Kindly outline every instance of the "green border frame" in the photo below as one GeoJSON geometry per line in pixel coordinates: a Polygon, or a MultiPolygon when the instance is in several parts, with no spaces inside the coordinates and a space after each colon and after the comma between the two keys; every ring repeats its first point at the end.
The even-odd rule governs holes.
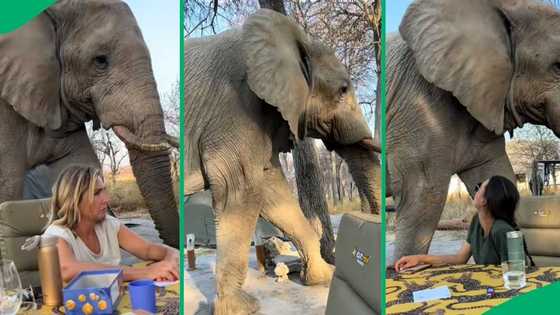
{"type": "MultiPolygon", "coordinates": [[[[34,18],[56,2],[56,0],[5,0],[0,2],[0,35],[14,31],[34,18]]],[[[179,204],[180,230],[180,301],[180,314],[184,315],[184,244],[185,240],[184,229],[184,204],[183,200],[184,182],[184,158],[183,154],[184,142],[184,128],[180,128],[179,168],[180,172],[179,177],[179,196],[178,200],[179,204]]],[[[180,54],[180,76],[179,81],[180,87],[180,98],[179,102],[180,106],[180,116],[179,118],[180,126],[184,126],[184,24],[184,0],[179,0],[180,26],[180,49],[178,53],[180,54]]]]}
{"type": "MultiPolygon", "coordinates": [[[[381,260],[380,282],[381,302],[381,314],[386,314],[386,298],[385,294],[386,284],[386,211],[385,195],[386,191],[386,115],[385,111],[386,99],[386,0],[382,0],[381,63],[380,88],[382,92],[378,95],[381,99],[380,132],[382,153],[381,154],[381,221],[381,251],[379,256],[381,260]]],[[[488,313],[495,314],[524,314],[537,311],[545,311],[557,309],[555,298],[560,291],[560,283],[556,283],[515,298],[492,309],[488,313]]],[[[25,24],[53,4],[57,0],[5,0],[0,2],[0,34],[11,32],[25,24]]],[[[180,315],[184,314],[185,297],[184,286],[184,262],[185,254],[183,249],[185,240],[184,229],[184,204],[183,200],[184,182],[184,147],[185,143],[184,128],[180,128],[179,177],[179,190],[180,244],[180,315]]],[[[179,81],[180,87],[180,118],[179,116],[180,126],[184,126],[184,30],[184,0],[179,0],[180,16],[180,76],[179,81]]]]}
{"type": "MultiPolygon", "coordinates": [[[[532,314],[553,314],[560,313],[559,308],[558,297],[560,293],[560,280],[545,286],[512,298],[505,302],[495,306],[483,314],[501,315],[532,314]]],[[[381,132],[380,132],[382,152],[381,164],[382,172],[381,180],[382,184],[381,212],[382,226],[382,235],[381,237],[383,250],[380,256],[382,260],[381,281],[382,285],[381,294],[381,314],[386,315],[386,248],[386,204],[385,200],[386,186],[386,127],[386,52],[386,0],[382,0],[382,34],[381,39],[382,47],[381,65],[382,69],[381,74],[381,104],[382,108],[381,115],[381,132]]]]}
{"type": "Polygon", "coordinates": [[[50,6],[53,5],[56,0],[2,0],[0,3],[0,34],[8,33],[13,31],[22,26],[38,15],[50,6]]]}
{"type": "Polygon", "coordinates": [[[381,244],[380,248],[381,250],[380,257],[381,261],[380,265],[382,269],[380,273],[381,299],[381,314],[386,315],[386,231],[386,177],[386,162],[387,164],[386,155],[386,112],[385,108],[386,104],[386,92],[385,88],[386,84],[386,56],[385,52],[386,42],[386,0],[382,0],[381,7],[381,24],[382,28],[381,33],[381,74],[380,78],[381,82],[380,86],[381,92],[377,94],[381,99],[380,103],[381,108],[380,115],[380,120],[381,126],[380,130],[381,144],[381,224],[381,244]]]}
{"type": "Polygon", "coordinates": [[[185,169],[184,164],[185,132],[183,126],[185,126],[184,115],[184,75],[185,71],[184,66],[184,23],[185,19],[184,4],[184,0],[179,0],[180,14],[180,48],[179,52],[180,56],[180,68],[179,89],[180,101],[179,99],[180,108],[179,127],[180,131],[179,164],[179,196],[178,200],[179,204],[180,230],[180,280],[180,301],[179,305],[180,309],[180,314],[184,315],[185,297],[184,287],[185,279],[185,268],[184,264],[185,254],[184,250],[185,248],[185,235],[184,218],[185,212],[184,205],[185,169]]]}

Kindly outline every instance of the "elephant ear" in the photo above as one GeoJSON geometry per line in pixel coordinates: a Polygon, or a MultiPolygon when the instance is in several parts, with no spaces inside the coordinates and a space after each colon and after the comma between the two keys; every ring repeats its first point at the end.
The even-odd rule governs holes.
{"type": "Polygon", "coordinates": [[[22,116],[38,126],[55,130],[60,128],[62,123],[62,112],[60,98],[60,69],[56,54],[56,38],[54,26],[47,14],[43,13],[13,32],[0,36],[0,98],[8,102],[22,116]]]}
{"type": "Polygon", "coordinates": [[[513,73],[513,62],[511,56],[509,25],[507,17],[497,1],[487,0],[418,0],[409,7],[400,25],[400,32],[404,40],[413,53],[418,70],[425,79],[440,88],[451,92],[469,112],[477,120],[488,129],[498,134],[502,134],[504,130],[504,113],[511,80],[513,73]]]}
{"type": "Polygon", "coordinates": [[[305,112],[305,106],[311,90],[313,73],[312,73],[310,57],[308,52],[311,42],[305,33],[292,19],[268,9],[261,9],[247,19],[243,27],[242,45],[247,67],[247,78],[250,89],[260,98],[269,104],[276,107],[288,124],[293,135],[298,139],[304,137],[303,133],[298,134],[298,125],[300,117],[305,112]]]}

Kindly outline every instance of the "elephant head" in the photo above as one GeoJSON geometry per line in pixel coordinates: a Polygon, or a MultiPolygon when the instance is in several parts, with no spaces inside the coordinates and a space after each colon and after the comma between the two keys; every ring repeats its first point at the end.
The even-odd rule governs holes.
{"type": "Polygon", "coordinates": [[[378,162],[372,135],[355,96],[355,92],[347,70],[336,57],[333,51],[324,45],[310,38],[294,21],[287,17],[270,10],[263,9],[249,17],[243,27],[242,39],[247,68],[247,80],[250,88],[258,97],[276,108],[288,124],[295,141],[307,136],[322,139],[328,149],[334,150],[346,160],[363,199],[362,211],[378,211],[376,195],[380,191],[374,191],[374,183],[379,183],[378,162]]]}
{"type": "Polygon", "coordinates": [[[178,213],[173,191],[168,153],[169,137],[165,132],[162,110],[152,71],[150,56],[132,12],[125,3],[118,1],[83,1],[61,0],[30,22],[14,32],[0,38],[0,45],[3,54],[0,58],[0,97],[12,105],[14,110],[34,125],[59,134],[70,133],[82,127],[85,122],[93,120],[101,123],[104,128],[112,128],[125,143],[129,151],[131,163],[140,188],[162,237],[169,244],[178,246],[178,213]]]}
{"type": "Polygon", "coordinates": [[[479,0],[469,1],[419,0],[409,7],[400,26],[400,33],[413,54],[419,71],[425,79],[442,89],[451,92],[473,117],[487,129],[499,135],[527,123],[547,125],[560,137],[560,36],[560,14],[550,6],[527,0],[479,0]]]}

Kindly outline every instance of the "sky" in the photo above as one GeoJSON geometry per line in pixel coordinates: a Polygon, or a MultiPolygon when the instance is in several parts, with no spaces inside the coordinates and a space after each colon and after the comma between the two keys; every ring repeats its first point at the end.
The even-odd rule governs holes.
{"type": "Polygon", "coordinates": [[[180,5],[178,0],[125,0],[131,9],[138,23],[151,55],[154,74],[160,95],[169,91],[175,82],[179,79],[180,63],[180,5]]]}
{"type": "Polygon", "coordinates": [[[393,0],[391,1],[387,1],[386,6],[386,33],[389,34],[398,31],[399,24],[405,12],[407,7],[414,1],[410,0],[393,0]]]}

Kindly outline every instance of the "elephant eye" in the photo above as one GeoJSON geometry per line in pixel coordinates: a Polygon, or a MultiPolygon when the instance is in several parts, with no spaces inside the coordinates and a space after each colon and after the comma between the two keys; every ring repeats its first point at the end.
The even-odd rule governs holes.
{"type": "Polygon", "coordinates": [[[339,94],[342,95],[346,94],[348,90],[348,87],[349,89],[348,83],[344,82],[340,87],[339,90],[339,94]]]}
{"type": "Polygon", "coordinates": [[[94,62],[97,69],[101,70],[105,70],[108,68],[109,64],[108,57],[105,55],[99,55],[94,58],[94,62]]]}
{"type": "Polygon", "coordinates": [[[555,72],[555,74],[560,75],[560,62],[555,62],[552,66],[552,68],[551,66],[553,72],[555,72]]]}

